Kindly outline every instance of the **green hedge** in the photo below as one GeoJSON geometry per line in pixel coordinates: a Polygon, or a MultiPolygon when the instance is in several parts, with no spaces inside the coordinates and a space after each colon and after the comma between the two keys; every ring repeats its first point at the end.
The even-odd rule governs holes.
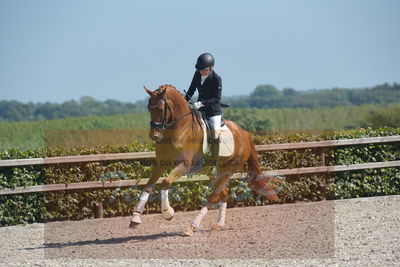
{"type": "MultiPolygon", "coordinates": [[[[0,226],[53,220],[94,218],[95,206],[102,201],[106,217],[130,215],[142,189],[136,185],[130,188],[110,190],[76,191],[27,194],[0,196],[0,226]]],[[[319,175],[287,176],[279,194],[282,202],[307,201],[317,201],[323,199],[334,199],[381,195],[400,194],[400,168],[387,168],[348,172],[342,172],[329,176],[319,175]]],[[[139,179],[150,177],[152,160],[125,160],[123,161],[99,162],[79,164],[57,164],[49,166],[32,166],[0,168],[0,189],[43,184],[66,183],[100,180],[139,179]]],[[[395,160],[400,160],[400,143],[389,143],[378,145],[361,145],[349,147],[341,147],[328,151],[327,165],[337,165],[395,160]]],[[[255,144],[286,143],[396,135],[400,135],[400,128],[383,128],[378,130],[366,129],[317,133],[284,134],[272,133],[254,136],[255,144]]],[[[53,156],[150,151],[154,149],[153,144],[138,143],[122,146],[103,146],[91,148],[77,147],[68,149],[58,148],[49,148],[22,152],[14,150],[0,152],[0,159],[35,158],[33,157],[53,156]]],[[[260,154],[263,170],[320,166],[320,160],[315,149],[292,151],[273,151],[260,154]]],[[[170,194],[171,205],[177,210],[198,210],[206,201],[211,189],[208,182],[198,182],[173,183],[170,194]]],[[[269,201],[251,192],[246,181],[236,179],[229,182],[230,193],[229,206],[265,205],[269,201]]],[[[151,196],[148,207],[148,212],[159,212],[159,187],[151,196]]]]}
{"type": "MultiPolygon", "coordinates": [[[[359,171],[343,172],[336,173],[334,184],[333,182],[330,189],[334,194],[334,198],[352,198],[372,196],[400,194],[400,167],[395,168],[373,169],[359,171]]],[[[334,154],[334,161],[335,165],[344,165],[360,163],[389,161],[400,160],[400,142],[395,143],[375,144],[365,145],[361,146],[343,147],[335,149],[334,154]]],[[[383,128],[374,130],[366,129],[361,129],[348,132],[344,131],[335,133],[334,139],[343,139],[367,137],[388,136],[400,135],[400,128],[383,128]]]]}

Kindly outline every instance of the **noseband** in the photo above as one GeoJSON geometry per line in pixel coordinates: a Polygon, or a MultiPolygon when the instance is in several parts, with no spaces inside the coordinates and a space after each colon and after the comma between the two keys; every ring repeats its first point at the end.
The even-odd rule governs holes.
{"type": "Polygon", "coordinates": [[[164,112],[163,117],[160,122],[158,122],[150,121],[150,126],[152,129],[159,130],[164,130],[172,126],[180,120],[186,116],[193,113],[195,111],[193,110],[192,110],[169,123],[167,123],[167,109],[171,110],[167,104],[167,102],[165,96],[164,97],[160,102],[155,105],[152,105],[150,102],[150,98],[148,104],[148,109],[150,109],[155,108],[159,106],[163,103],[164,105],[164,112]]]}

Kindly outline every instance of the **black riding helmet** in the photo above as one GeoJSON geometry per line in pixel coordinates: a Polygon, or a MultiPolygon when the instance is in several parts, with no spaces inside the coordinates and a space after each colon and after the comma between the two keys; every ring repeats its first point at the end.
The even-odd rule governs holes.
{"type": "Polygon", "coordinates": [[[214,62],[215,63],[213,55],[209,53],[203,53],[198,57],[197,62],[195,66],[196,69],[199,70],[203,70],[209,67],[210,67],[214,66],[214,62]]]}

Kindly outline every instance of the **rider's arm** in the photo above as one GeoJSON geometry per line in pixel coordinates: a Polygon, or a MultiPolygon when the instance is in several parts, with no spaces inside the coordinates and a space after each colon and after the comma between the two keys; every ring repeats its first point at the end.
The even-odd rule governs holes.
{"type": "Polygon", "coordinates": [[[189,101],[189,100],[193,95],[196,89],[196,82],[198,78],[197,76],[199,76],[199,73],[196,71],[192,79],[192,81],[188,90],[188,91],[185,96],[186,100],[189,101]]]}

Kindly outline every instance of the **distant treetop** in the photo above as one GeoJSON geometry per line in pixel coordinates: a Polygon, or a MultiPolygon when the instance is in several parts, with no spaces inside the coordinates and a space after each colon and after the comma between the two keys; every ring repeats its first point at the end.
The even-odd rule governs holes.
{"type": "MultiPolygon", "coordinates": [[[[259,109],[270,108],[311,108],[345,106],[355,106],[365,104],[387,104],[396,102],[400,102],[400,84],[395,83],[391,84],[385,83],[372,88],[356,89],[337,88],[320,90],[298,91],[292,88],[286,88],[279,90],[272,85],[260,85],[255,88],[253,92],[246,96],[232,97],[228,97],[224,98],[223,102],[230,105],[231,108],[255,108],[259,109]]],[[[146,100],[138,101],[134,103],[122,102],[115,100],[98,101],[92,97],[88,96],[84,96],[78,101],[72,100],[61,103],[53,103],[49,102],[41,103],[23,103],[16,101],[0,101],[0,120],[5,121],[29,121],[47,119],[52,119],[70,117],[95,116],[104,116],[142,112],[146,112],[146,100]]]]}

